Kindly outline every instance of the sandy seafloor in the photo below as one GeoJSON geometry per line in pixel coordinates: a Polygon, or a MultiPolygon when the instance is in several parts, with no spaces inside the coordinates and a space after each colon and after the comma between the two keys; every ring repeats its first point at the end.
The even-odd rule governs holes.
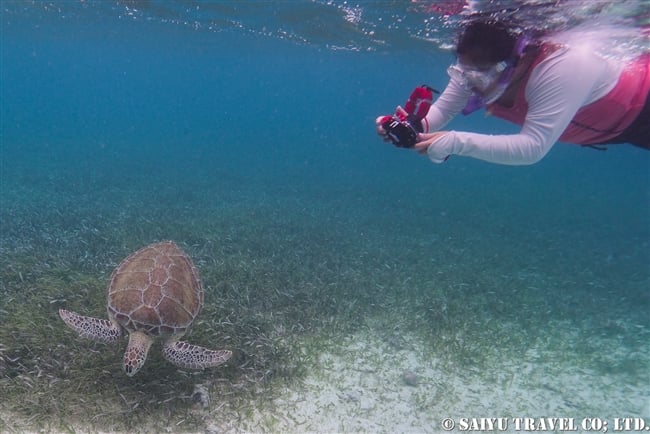
{"type": "Polygon", "coordinates": [[[498,366],[486,370],[443,367],[434,356],[416,341],[403,336],[405,348],[397,350],[368,330],[347,338],[321,355],[300,387],[282,389],[279,396],[246,419],[234,423],[221,421],[217,412],[207,426],[215,432],[232,431],[269,432],[326,432],[429,433],[444,432],[441,426],[444,419],[452,418],[457,425],[465,419],[466,426],[458,425],[451,431],[510,432],[530,431],[522,420],[519,430],[513,418],[533,418],[534,430],[557,432],[540,420],[553,417],[571,419],[579,432],[587,419],[599,417],[610,426],[614,427],[614,418],[629,417],[631,411],[647,420],[650,413],[649,392],[645,384],[622,385],[616,380],[604,377],[586,367],[547,363],[543,361],[563,357],[550,351],[532,347],[523,352],[520,359],[504,361],[498,366]],[[489,425],[472,425],[472,419],[503,418],[508,421],[501,429],[491,429],[489,425]],[[417,375],[416,385],[403,377],[410,373],[417,375]]]}
{"type": "MultiPolygon", "coordinates": [[[[499,365],[488,369],[463,369],[445,365],[420,342],[406,335],[397,349],[371,329],[345,337],[341,342],[325,344],[326,348],[308,368],[309,374],[297,385],[276,387],[270,400],[266,396],[258,402],[252,400],[236,413],[231,411],[220,396],[210,396],[208,405],[195,404],[189,413],[204,426],[200,429],[187,429],[181,418],[176,426],[164,426],[158,422],[134,427],[134,432],[194,432],[217,433],[251,432],[386,433],[436,433],[448,431],[501,432],[611,432],[617,418],[649,419],[650,409],[648,388],[643,384],[625,384],[615,378],[604,377],[589,367],[547,362],[565,356],[548,350],[530,347],[516,360],[502,360],[499,365]],[[563,429],[553,429],[549,418],[557,418],[567,424],[563,429]],[[441,426],[446,419],[453,419],[457,427],[444,431],[441,426]],[[499,418],[507,422],[494,423],[494,429],[480,419],[499,418]],[[514,418],[534,420],[516,425],[514,418]],[[525,423],[532,423],[535,429],[525,429],[525,423]],[[415,380],[403,378],[415,373],[415,380]],[[600,428],[583,430],[583,426],[600,428]]],[[[11,427],[10,432],[38,432],[27,428],[29,424],[16,415],[3,414],[2,419],[11,427]]],[[[85,420],[68,420],[68,429],[77,432],[117,432],[88,426],[85,420]]],[[[612,342],[601,342],[606,347],[612,342]]]]}
{"type": "MultiPolygon", "coordinates": [[[[260,402],[250,401],[247,408],[234,419],[219,396],[211,396],[207,406],[195,405],[192,411],[206,426],[197,432],[316,432],[433,433],[442,431],[441,422],[449,417],[458,423],[461,419],[502,418],[508,421],[506,430],[476,429],[483,432],[522,432],[515,428],[513,418],[533,418],[539,431],[540,418],[554,417],[572,419],[579,431],[585,419],[599,418],[613,427],[614,419],[634,414],[647,419],[650,412],[647,387],[643,384],[623,384],[614,378],[604,377],[588,367],[549,362],[566,356],[546,349],[530,347],[516,360],[502,360],[498,366],[485,370],[446,366],[415,337],[401,336],[399,345],[382,338],[372,329],[345,337],[341,342],[320,343],[326,348],[308,368],[309,374],[297,385],[276,388],[270,401],[265,398],[260,402]],[[409,373],[415,374],[415,380],[403,378],[409,373]]],[[[15,415],[3,414],[3,419],[12,432],[32,432],[27,422],[15,415]]],[[[85,432],[90,429],[83,420],[70,421],[68,426],[78,432],[85,432]]],[[[136,432],[155,432],[161,428],[158,424],[136,427],[136,432]]],[[[191,432],[180,427],[169,426],[167,432],[191,432]]],[[[603,351],[613,342],[602,341],[603,351]]],[[[99,428],[92,432],[109,432],[99,428]]],[[[610,357],[617,358],[615,351],[610,357]]]]}
{"type": "MultiPolygon", "coordinates": [[[[612,423],[614,417],[650,417],[647,270],[642,266],[648,251],[644,224],[609,225],[622,212],[600,197],[613,187],[597,175],[613,161],[637,165],[632,148],[619,148],[606,155],[573,148],[560,148],[550,164],[571,168],[583,157],[580,173],[561,176],[569,184],[584,176],[591,181],[587,200],[561,186],[543,192],[525,206],[527,186],[512,187],[507,179],[531,180],[547,178],[548,165],[504,175],[501,168],[478,166],[471,176],[458,160],[441,169],[415,157],[398,164],[415,164],[414,180],[437,176],[437,185],[406,194],[389,190],[404,174],[384,174],[385,180],[367,183],[352,176],[362,195],[345,180],[291,186],[256,180],[241,188],[238,178],[211,191],[212,179],[189,178],[200,185],[200,193],[176,204],[176,186],[167,186],[148,198],[119,183],[108,193],[80,184],[59,189],[74,163],[53,164],[48,177],[14,177],[51,193],[27,195],[25,187],[6,181],[4,192],[14,200],[4,209],[14,217],[6,237],[3,315],[29,311],[27,325],[14,319],[3,324],[3,383],[11,392],[1,411],[4,431],[147,432],[408,432],[439,432],[443,418],[482,417],[599,417],[612,423]],[[197,261],[208,295],[206,310],[187,340],[231,348],[241,354],[226,367],[187,376],[152,355],[141,374],[129,380],[119,367],[123,343],[116,347],[78,341],[56,317],[60,305],[104,316],[103,293],[109,272],[128,251],[149,241],[168,238],[194,241],[181,243],[197,261]],[[446,181],[468,180],[463,187],[472,204],[454,199],[446,181]],[[573,218],[575,200],[599,216],[573,218]],[[466,192],[477,176],[492,192],[466,192]],[[67,229],[70,206],[81,223],[75,230],[67,229]],[[545,211],[547,200],[563,202],[565,208],[545,211]],[[423,221],[418,227],[401,224],[407,215],[423,221]],[[442,200],[423,203],[431,187],[442,200]],[[535,227],[516,227],[520,219],[536,222],[535,227]],[[111,241],[112,237],[128,237],[127,246],[111,241]],[[414,386],[404,381],[407,371],[415,375],[414,386]],[[291,360],[281,359],[283,351],[291,351],[291,360]],[[399,206],[385,209],[386,200],[399,206]],[[204,204],[219,202],[219,210],[204,204]]],[[[614,197],[623,205],[643,197],[643,187],[614,197]]],[[[647,211],[638,208],[628,214],[643,219],[647,211]]]]}

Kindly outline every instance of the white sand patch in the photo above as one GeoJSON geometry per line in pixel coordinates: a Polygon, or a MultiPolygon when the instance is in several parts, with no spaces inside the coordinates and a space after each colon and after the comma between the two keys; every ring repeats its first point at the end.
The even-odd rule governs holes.
{"type": "MultiPolygon", "coordinates": [[[[508,417],[571,417],[579,421],[587,417],[599,417],[605,420],[625,416],[650,417],[650,392],[647,384],[627,384],[618,378],[606,377],[568,363],[563,355],[528,349],[517,360],[504,360],[488,369],[462,369],[446,364],[411,337],[405,337],[397,350],[371,332],[363,332],[332,344],[309,368],[311,373],[301,385],[274,391],[277,397],[270,402],[255,404],[237,421],[220,419],[219,412],[212,412],[208,427],[213,432],[329,432],[418,433],[442,432],[440,422],[445,418],[508,417]],[[417,375],[417,386],[410,385],[403,379],[406,371],[417,375]]],[[[508,432],[515,431],[511,421],[508,432]]]]}

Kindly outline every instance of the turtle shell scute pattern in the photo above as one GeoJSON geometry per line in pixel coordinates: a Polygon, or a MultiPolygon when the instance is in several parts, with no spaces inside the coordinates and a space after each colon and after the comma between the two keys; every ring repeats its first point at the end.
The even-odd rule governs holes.
{"type": "Polygon", "coordinates": [[[202,309],[204,300],[204,294],[198,272],[188,255],[174,243],[170,241],[149,245],[135,252],[122,261],[112,274],[108,290],[108,313],[123,327],[129,331],[141,331],[152,336],[168,336],[185,333],[202,309]]]}

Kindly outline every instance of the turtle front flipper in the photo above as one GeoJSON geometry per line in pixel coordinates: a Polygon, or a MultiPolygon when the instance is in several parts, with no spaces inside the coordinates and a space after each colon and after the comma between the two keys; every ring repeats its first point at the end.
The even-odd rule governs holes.
{"type": "Polygon", "coordinates": [[[177,366],[182,368],[195,369],[209,368],[218,366],[226,362],[232,356],[232,352],[227,350],[211,350],[200,346],[194,345],[181,341],[165,342],[163,350],[163,354],[166,359],[177,366]]]}
{"type": "Polygon", "coordinates": [[[77,332],[81,337],[107,343],[116,342],[122,335],[122,328],[108,320],[84,316],[78,314],[64,309],[60,309],[59,314],[62,320],[71,328],[77,332]]]}

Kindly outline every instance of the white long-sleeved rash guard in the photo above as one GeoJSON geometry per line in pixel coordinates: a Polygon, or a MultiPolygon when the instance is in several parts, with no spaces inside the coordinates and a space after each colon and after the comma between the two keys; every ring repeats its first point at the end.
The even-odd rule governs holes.
{"type": "MultiPolygon", "coordinates": [[[[427,154],[433,162],[442,162],[450,155],[468,156],[494,163],[513,165],[524,165],[536,163],[545,156],[564,131],[578,110],[604,96],[615,87],[622,68],[598,55],[588,45],[576,47],[561,47],[534,67],[525,89],[525,98],[528,104],[528,111],[521,131],[517,134],[495,135],[450,131],[435,141],[428,147],[427,154]]],[[[462,110],[471,94],[456,79],[451,79],[447,87],[428,112],[424,126],[428,123],[428,131],[435,131],[440,129],[462,110]]]]}

